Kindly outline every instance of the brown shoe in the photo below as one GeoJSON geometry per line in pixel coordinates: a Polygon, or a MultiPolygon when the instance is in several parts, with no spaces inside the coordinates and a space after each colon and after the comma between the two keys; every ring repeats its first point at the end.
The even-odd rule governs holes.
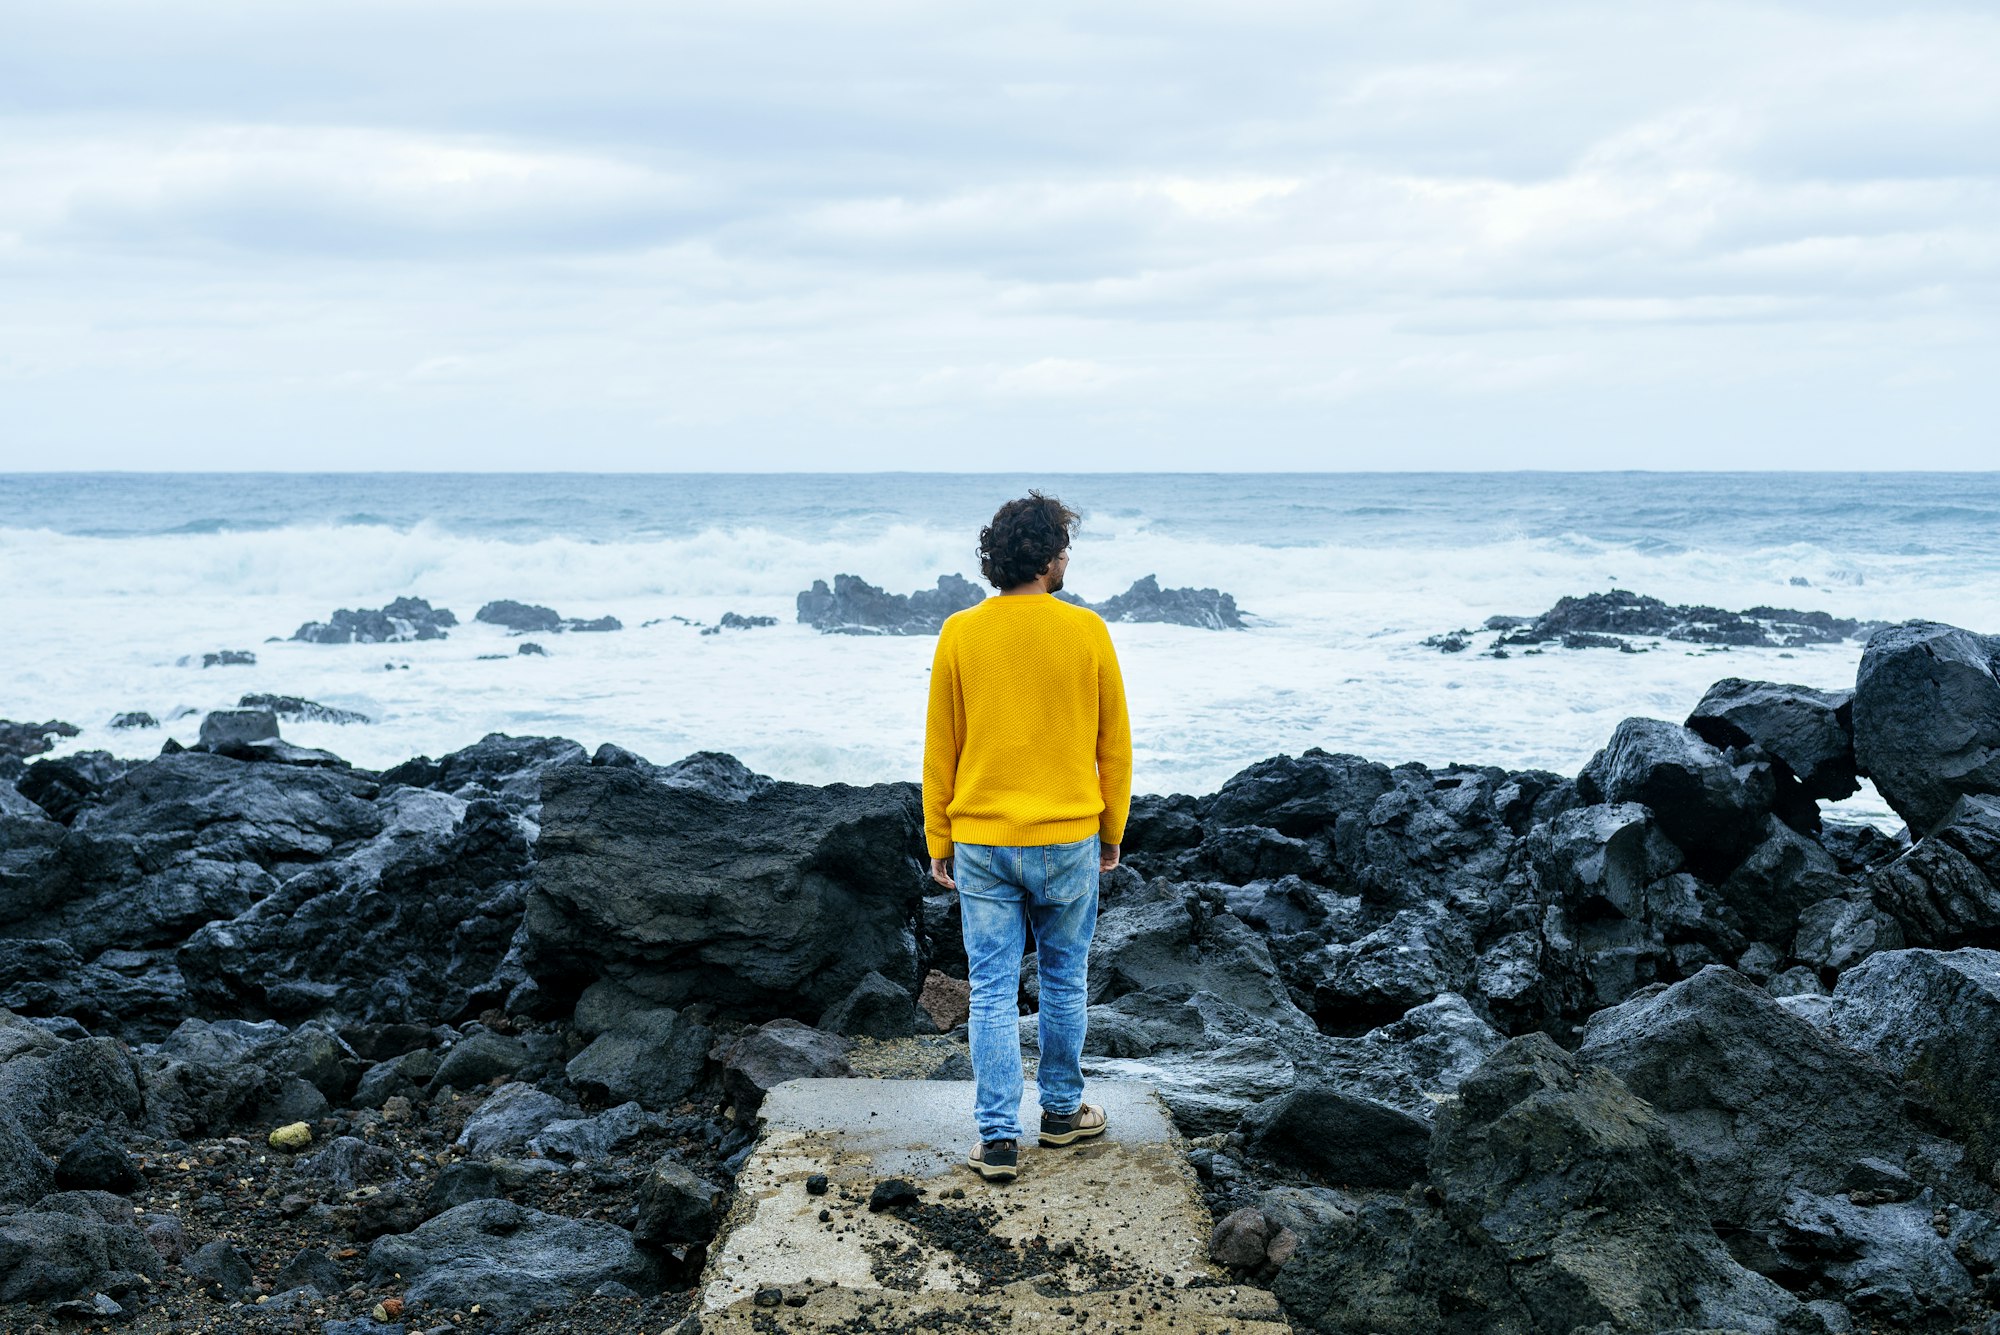
{"type": "Polygon", "coordinates": [[[967,1165],[987,1181],[1006,1182],[1014,1180],[1018,1175],[1018,1149],[1016,1141],[1009,1139],[979,1143],[968,1152],[967,1165]]]}
{"type": "Polygon", "coordinates": [[[1053,1114],[1044,1109],[1041,1116],[1038,1144],[1045,1147],[1062,1147],[1104,1134],[1107,1127],[1105,1110],[1083,1102],[1074,1112],[1064,1115],[1053,1114]]]}

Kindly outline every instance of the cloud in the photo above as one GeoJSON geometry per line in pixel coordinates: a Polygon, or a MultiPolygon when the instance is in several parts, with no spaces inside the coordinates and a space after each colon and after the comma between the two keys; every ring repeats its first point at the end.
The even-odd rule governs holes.
{"type": "Polygon", "coordinates": [[[1612,462],[1587,420],[1644,391],[1653,431],[1716,438],[1723,414],[1743,432],[1819,395],[1819,434],[1763,440],[1764,459],[1855,458],[1891,423],[1902,459],[1963,459],[1964,423],[1990,413],[2000,305],[2000,16],[1942,4],[1593,5],[1571,0],[1036,4],[975,12],[873,0],[835,7],[780,0],[710,10],[598,0],[262,5],[226,0],[170,11],[128,0],[79,0],[18,15],[0,55],[1,438],[29,441],[35,457],[99,463],[257,461],[275,436],[336,467],[366,438],[398,462],[532,465],[552,437],[570,461],[801,464],[838,438],[858,463],[908,461],[939,440],[1115,440],[1165,463],[1259,464],[1311,461],[1307,443],[1354,431],[1478,467],[1493,437],[1515,431],[1542,461],[1612,462]]]}

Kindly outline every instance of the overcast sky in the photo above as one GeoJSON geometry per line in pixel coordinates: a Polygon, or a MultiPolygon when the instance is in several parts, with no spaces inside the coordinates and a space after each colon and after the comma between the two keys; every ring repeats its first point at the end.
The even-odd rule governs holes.
{"type": "Polygon", "coordinates": [[[1992,467],[2000,381],[2000,11],[1991,5],[1387,2],[1069,4],[382,2],[16,0],[0,32],[0,468],[1116,469],[1992,467]]]}

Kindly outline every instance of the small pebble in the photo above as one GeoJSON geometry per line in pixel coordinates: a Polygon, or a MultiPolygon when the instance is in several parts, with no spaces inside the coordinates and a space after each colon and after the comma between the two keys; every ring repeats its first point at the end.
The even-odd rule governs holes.
{"type": "Polygon", "coordinates": [[[820,1173],[811,1175],[806,1180],[806,1190],[809,1195],[818,1196],[825,1195],[829,1188],[829,1180],[826,1174],[820,1173]]]}

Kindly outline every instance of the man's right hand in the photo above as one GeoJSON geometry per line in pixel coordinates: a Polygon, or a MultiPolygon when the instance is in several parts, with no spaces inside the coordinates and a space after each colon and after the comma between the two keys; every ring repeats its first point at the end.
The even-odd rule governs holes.
{"type": "Polygon", "coordinates": [[[933,880],[946,889],[955,890],[956,885],[951,873],[951,858],[931,858],[930,863],[930,873],[933,880]]]}
{"type": "Polygon", "coordinates": [[[1107,872],[1119,866],[1121,846],[1117,844],[1100,844],[1100,872],[1107,872]]]}

